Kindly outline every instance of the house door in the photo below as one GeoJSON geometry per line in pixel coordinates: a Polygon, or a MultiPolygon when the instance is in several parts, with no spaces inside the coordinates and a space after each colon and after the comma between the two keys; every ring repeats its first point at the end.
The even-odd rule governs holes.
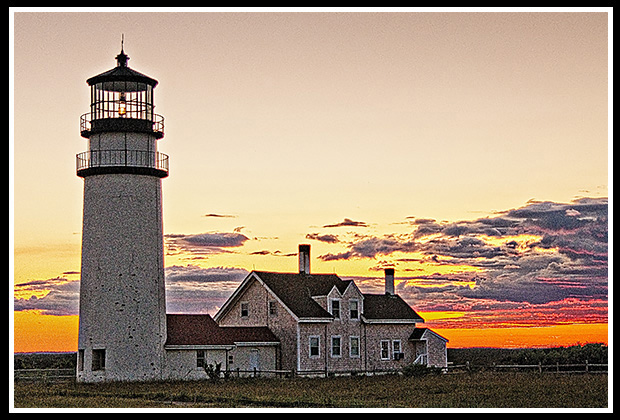
{"type": "Polygon", "coordinates": [[[258,349],[252,349],[251,351],[250,349],[249,360],[249,370],[256,370],[256,371],[260,370],[259,361],[259,353],[258,349]]]}

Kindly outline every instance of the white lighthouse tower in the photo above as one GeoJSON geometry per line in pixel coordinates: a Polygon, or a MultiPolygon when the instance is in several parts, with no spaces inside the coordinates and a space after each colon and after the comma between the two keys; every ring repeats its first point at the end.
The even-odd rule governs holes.
{"type": "Polygon", "coordinates": [[[154,113],[154,91],[157,81],[128,67],[128,57],[121,48],[116,67],[87,80],[90,90],[90,111],[81,117],[81,135],[88,140],[88,150],[77,155],[77,176],[84,178],[84,192],[77,381],[89,382],[120,380],[153,380],[162,378],[166,329],[161,183],[161,179],[168,176],[168,156],[157,152],[157,141],[163,137],[163,117],[154,113]]]}

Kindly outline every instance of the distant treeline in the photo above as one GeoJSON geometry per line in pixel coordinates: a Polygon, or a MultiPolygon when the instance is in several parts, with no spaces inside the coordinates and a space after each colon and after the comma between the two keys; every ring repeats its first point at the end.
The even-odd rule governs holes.
{"type": "Polygon", "coordinates": [[[473,365],[478,366],[490,366],[494,364],[517,365],[523,365],[540,364],[545,365],[586,363],[584,362],[593,363],[608,364],[608,347],[600,343],[590,343],[590,344],[570,346],[571,347],[545,348],[506,349],[500,348],[476,348],[448,349],[448,360],[456,365],[464,364],[468,362],[473,365]]]}
{"type": "MultiPolygon", "coordinates": [[[[494,364],[500,364],[515,365],[519,364],[528,365],[541,363],[542,365],[584,363],[599,363],[604,364],[608,363],[608,347],[598,343],[555,348],[539,349],[524,349],[478,348],[448,349],[448,361],[456,365],[464,364],[468,362],[475,366],[490,366],[494,364]]],[[[76,353],[15,353],[14,358],[14,369],[49,369],[53,368],[72,369],[76,368],[76,353]]]]}
{"type": "Polygon", "coordinates": [[[76,353],[14,353],[14,369],[75,369],[77,360],[76,353]]]}

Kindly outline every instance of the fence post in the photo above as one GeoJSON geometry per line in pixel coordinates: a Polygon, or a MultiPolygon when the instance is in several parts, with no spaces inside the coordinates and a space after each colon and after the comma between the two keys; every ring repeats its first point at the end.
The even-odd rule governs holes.
{"type": "Polygon", "coordinates": [[[542,366],[540,361],[539,360],[538,365],[539,373],[542,373],[542,366]]]}
{"type": "Polygon", "coordinates": [[[585,365],[585,370],[587,374],[589,372],[589,368],[588,361],[586,358],[585,365]]]}
{"type": "Polygon", "coordinates": [[[556,373],[559,373],[559,362],[560,361],[556,362],[556,373]]]}

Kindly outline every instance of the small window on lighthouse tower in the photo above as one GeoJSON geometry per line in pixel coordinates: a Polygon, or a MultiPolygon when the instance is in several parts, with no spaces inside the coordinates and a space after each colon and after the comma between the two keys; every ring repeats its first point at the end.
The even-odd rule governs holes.
{"type": "Polygon", "coordinates": [[[92,369],[93,371],[100,370],[104,370],[105,368],[105,349],[93,349],[92,354],[92,369]]]}

